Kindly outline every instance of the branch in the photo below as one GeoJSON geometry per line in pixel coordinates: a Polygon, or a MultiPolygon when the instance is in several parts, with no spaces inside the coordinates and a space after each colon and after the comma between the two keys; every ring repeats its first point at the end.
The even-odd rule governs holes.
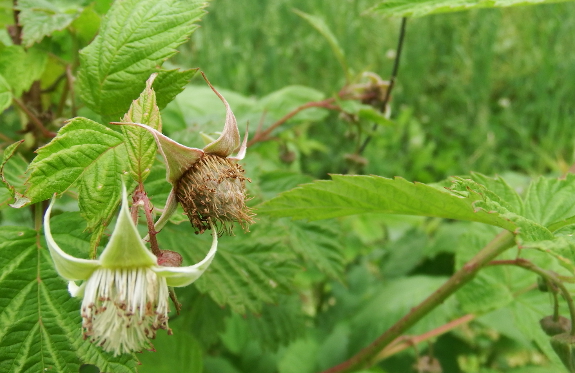
{"type": "Polygon", "coordinates": [[[43,124],[21,101],[16,98],[13,98],[14,103],[23,111],[42,134],[44,136],[47,138],[53,138],[57,135],[55,133],[48,130],[46,128],[43,124]]]}
{"type": "Polygon", "coordinates": [[[428,297],[397,322],[367,347],[348,360],[323,372],[324,373],[338,373],[351,372],[355,370],[373,365],[377,360],[377,355],[385,348],[412,326],[433,310],[464,285],[473,279],[478,271],[495,258],[508,249],[514,246],[514,237],[509,231],[504,231],[499,234],[487,245],[448,280],[436,291],[428,297]]]}

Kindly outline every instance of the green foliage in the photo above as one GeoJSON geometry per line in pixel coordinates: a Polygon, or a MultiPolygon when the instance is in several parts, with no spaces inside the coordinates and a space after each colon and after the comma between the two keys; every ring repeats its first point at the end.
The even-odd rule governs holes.
{"type": "Polygon", "coordinates": [[[568,0],[500,0],[492,1],[470,0],[457,1],[449,0],[418,0],[414,1],[408,0],[394,0],[383,2],[374,6],[367,11],[367,13],[373,13],[385,16],[406,17],[419,17],[431,14],[469,10],[475,8],[485,8],[504,7],[528,5],[563,2],[568,0]]]}
{"type": "MultiPolygon", "coordinates": [[[[146,87],[143,83],[152,73],[157,71],[156,67],[176,52],[175,48],[184,42],[197,27],[194,25],[204,13],[203,9],[205,3],[197,1],[188,1],[174,0],[159,2],[152,0],[141,1],[131,0],[114,3],[102,25],[99,34],[93,42],[81,52],[81,67],[78,78],[81,97],[89,108],[106,118],[119,119],[127,110],[131,102],[146,87]]],[[[167,83],[175,81],[181,82],[189,78],[191,73],[187,71],[179,72],[169,71],[170,78],[161,80],[167,83]]],[[[165,91],[161,91],[168,96],[174,97],[174,90],[165,91]]],[[[166,103],[167,99],[161,98],[160,102],[166,103]]]]}
{"type": "MultiPolygon", "coordinates": [[[[54,369],[60,372],[77,372],[81,363],[90,363],[99,366],[102,370],[125,373],[136,372],[135,361],[131,355],[125,355],[115,358],[82,338],[79,326],[80,320],[78,301],[70,297],[63,282],[55,271],[48,251],[40,242],[39,232],[25,228],[12,226],[0,228],[1,244],[0,266],[3,270],[0,280],[3,290],[1,299],[2,321],[2,331],[0,335],[0,370],[14,372],[28,372],[54,369]]],[[[77,249],[80,243],[85,250],[88,246],[87,238],[80,228],[71,230],[70,227],[81,227],[85,223],[77,214],[55,217],[53,228],[57,239],[77,249]]]]}
{"type": "Polygon", "coordinates": [[[43,73],[47,62],[47,54],[40,50],[33,48],[26,50],[18,45],[13,45],[2,49],[0,55],[0,75],[2,75],[11,89],[14,96],[19,97],[23,92],[28,90],[34,81],[39,79],[43,73]]]}
{"type": "Polygon", "coordinates": [[[72,1],[58,0],[54,1],[40,0],[18,0],[18,10],[20,10],[19,21],[23,28],[23,32],[22,41],[25,47],[29,47],[40,41],[46,36],[51,35],[54,31],[66,29],[82,12],[82,6],[87,4],[88,0],[76,0],[72,1]]]}
{"type": "Polygon", "coordinates": [[[8,82],[6,81],[2,75],[0,75],[0,113],[10,106],[12,101],[12,96],[8,82]]]}

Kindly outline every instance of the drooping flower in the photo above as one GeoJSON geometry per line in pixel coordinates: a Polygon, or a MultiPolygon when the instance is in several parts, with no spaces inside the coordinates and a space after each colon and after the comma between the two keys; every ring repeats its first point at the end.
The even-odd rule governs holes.
{"type": "Polygon", "coordinates": [[[179,201],[196,232],[201,233],[210,228],[208,221],[212,221],[227,231],[231,232],[233,222],[237,222],[246,230],[253,221],[251,210],[245,206],[246,197],[245,184],[246,179],[243,169],[237,162],[245,157],[247,142],[247,130],[241,145],[237,121],[226,100],[210,83],[202,72],[207,83],[224,104],[226,109],[226,118],[224,128],[219,138],[207,145],[202,149],[188,147],[178,143],[152,128],[141,123],[111,122],[118,125],[134,125],[145,129],[153,135],[158,146],[158,150],[165,160],[167,172],[166,178],[173,186],[167,200],[165,209],[154,227],[158,231],[166,224],[169,218],[175,211],[179,201]],[[229,157],[233,152],[237,152],[236,157],[229,157]]]}
{"type": "Polygon", "coordinates": [[[98,260],[91,260],[76,258],[64,252],[53,239],[50,227],[50,214],[55,198],[53,198],[44,218],[44,225],[46,241],[57,271],[63,278],[70,281],[68,288],[72,296],[82,297],[81,312],[84,337],[115,355],[154,348],[148,340],[154,338],[158,329],[163,329],[172,334],[168,326],[169,299],[168,286],[180,287],[189,285],[201,276],[211,263],[217,251],[217,234],[214,228],[212,245],[206,257],[200,262],[194,265],[185,267],[173,267],[159,266],[157,258],[145,246],[130,215],[126,191],[124,187],[121,209],[113,232],[107,245],[98,260]],[[73,281],[84,280],[80,287],[73,281]]]}

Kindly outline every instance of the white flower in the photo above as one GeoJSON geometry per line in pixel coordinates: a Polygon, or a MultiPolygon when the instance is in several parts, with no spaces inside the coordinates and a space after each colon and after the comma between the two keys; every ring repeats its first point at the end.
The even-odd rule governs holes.
{"type": "Polygon", "coordinates": [[[179,287],[189,285],[201,276],[211,263],[217,251],[217,234],[214,228],[212,246],[206,257],[200,262],[192,266],[184,267],[166,267],[157,265],[157,258],[145,246],[130,215],[126,191],[124,187],[120,213],[114,230],[107,245],[98,260],[91,260],[76,258],[64,252],[53,239],[50,228],[50,214],[55,198],[53,198],[44,218],[45,236],[57,272],[64,278],[70,281],[68,288],[72,296],[83,297],[81,312],[84,337],[115,355],[153,348],[149,339],[154,338],[158,329],[163,329],[172,334],[168,326],[169,299],[168,286],[179,287]],[[84,280],[80,287],[74,283],[78,280],[84,280]]]}

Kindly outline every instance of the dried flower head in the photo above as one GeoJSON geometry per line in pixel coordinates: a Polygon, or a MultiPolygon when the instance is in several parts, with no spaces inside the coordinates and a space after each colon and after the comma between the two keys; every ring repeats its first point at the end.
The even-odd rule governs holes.
{"type": "Polygon", "coordinates": [[[247,199],[245,186],[245,182],[250,180],[244,176],[244,170],[237,162],[245,157],[247,142],[247,131],[241,143],[236,119],[227,102],[221,94],[214,88],[202,73],[208,85],[224,104],[226,108],[226,121],[221,135],[202,149],[187,147],[174,141],[156,130],[144,124],[115,122],[112,124],[138,126],[147,130],[154,136],[160,153],[165,160],[167,172],[166,180],[173,186],[162,214],[156,223],[155,229],[160,230],[166,223],[171,215],[175,212],[178,202],[181,204],[192,225],[196,229],[196,233],[201,233],[210,228],[208,221],[212,221],[221,231],[225,231],[231,234],[234,222],[238,222],[243,229],[247,231],[254,215],[245,203],[247,199]],[[237,152],[236,157],[229,157],[233,152],[237,152]]]}

